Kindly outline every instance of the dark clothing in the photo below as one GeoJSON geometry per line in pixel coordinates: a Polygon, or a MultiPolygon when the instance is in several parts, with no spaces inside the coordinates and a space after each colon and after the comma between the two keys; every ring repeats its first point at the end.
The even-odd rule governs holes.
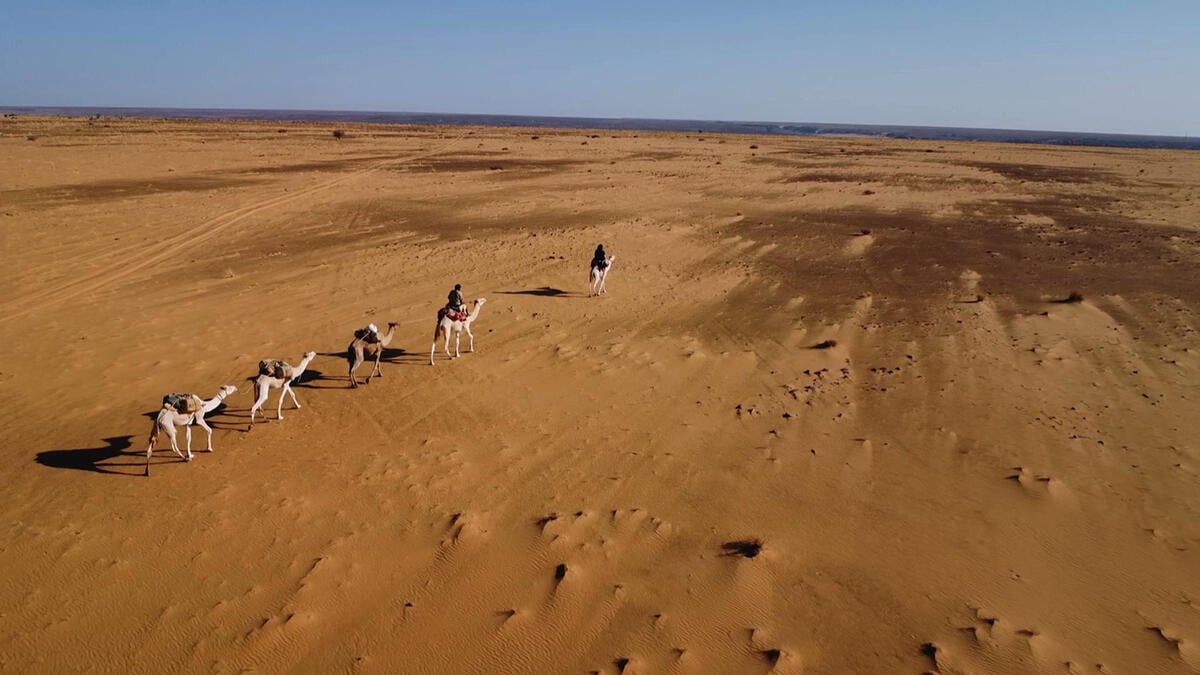
{"type": "Polygon", "coordinates": [[[454,289],[449,293],[448,298],[447,308],[457,310],[455,311],[460,311],[464,308],[466,303],[460,290],[454,289]]]}
{"type": "Polygon", "coordinates": [[[607,267],[607,257],[602,245],[598,246],[594,253],[591,265],[602,270],[607,267]]]}

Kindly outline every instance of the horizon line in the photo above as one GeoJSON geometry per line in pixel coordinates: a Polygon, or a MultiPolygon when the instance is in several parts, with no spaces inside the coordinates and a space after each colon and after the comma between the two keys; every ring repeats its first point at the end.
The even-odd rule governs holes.
{"type": "MultiPolygon", "coordinates": [[[[237,107],[192,107],[109,105],[6,105],[0,105],[0,110],[9,114],[23,110],[62,111],[85,110],[141,111],[261,113],[372,114],[384,115],[447,116],[544,120],[571,120],[580,121],[727,124],[783,127],[787,125],[825,127],[864,128],[881,130],[894,129],[946,130],[1043,134],[1069,134],[1077,136],[1095,136],[1121,138],[1138,138],[1192,141],[1192,135],[1178,135],[1100,131],[1081,131],[1027,128],[961,126],[921,124],[756,120],[644,117],[625,117],[471,112],[393,110],[387,109],[283,108],[237,107]]],[[[267,117],[259,121],[296,121],[267,117]]],[[[389,124],[389,122],[350,122],[363,124],[389,124]]],[[[723,133],[717,130],[708,130],[703,133],[723,133]]],[[[807,135],[822,135],[816,132],[807,135]]]]}

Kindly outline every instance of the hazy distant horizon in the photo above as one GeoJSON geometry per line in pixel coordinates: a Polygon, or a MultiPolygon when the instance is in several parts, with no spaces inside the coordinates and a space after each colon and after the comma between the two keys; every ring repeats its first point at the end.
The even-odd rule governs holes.
{"type": "Polygon", "coordinates": [[[845,135],[943,141],[967,141],[1200,150],[1200,138],[1147,134],[1114,134],[1055,130],[943,127],[923,125],[852,124],[833,122],[808,122],[564,116],[392,111],[237,108],[180,108],[105,106],[0,106],[0,114],[128,117],[139,118],[251,120],[255,121],[441,125],[454,126],[480,126],[720,133],[779,135],[845,135]]]}
{"type": "MultiPolygon", "coordinates": [[[[470,117],[499,117],[556,120],[564,119],[624,121],[722,123],[761,125],[817,125],[835,127],[845,126],[860,127],[950,129],[1011,132],[1058,133],[1109,136],[1140,136],[1162,138],[1191,139],[1190,135],[1115,132],[1086,129],[1061,129],[1014,127],[984,127],[884,122],[853,122],[822,120],[713,119],[697,117],[682,118],[625,116],[563,115],[540,113],[487,112],[436,110],[421,111],[417,110],[314,108],[215,107],[211,106],[183,107],[124,105],[32,105],[0,103],[0,111],[9,112],[20,110],[72,110],[183,111],[245,113],[293,113],[425,116],[470,117]]],[[[263,119],[280,119],[272,117],[263,119]]]]}

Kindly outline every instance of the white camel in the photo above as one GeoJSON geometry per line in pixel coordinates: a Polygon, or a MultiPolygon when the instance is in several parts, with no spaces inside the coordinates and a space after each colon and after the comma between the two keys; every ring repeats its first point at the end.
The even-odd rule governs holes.
{"type": "Polygon", "coordinates": [[[380,361],[383,351],[393,339],[397,323],[389,322],[387,334],[378,335],[378,342],[366,342],[367,335],[358,336],[348,345],[347,352],[349,363],[349,377],[352,388],[357,388],[358,384],[354,374],[356,369],[368,358],[374,357],[374,366],[366,378],[366,384],[375,374],[382,378],[382,372],[380,366],[380,361]]]}
{"type": "Polygon", "coordinates": [[[455,320],[451,319],[445,306],[440,309],[438,315],[438,321],[433,338],[431,349],[431,365],[435,365],[434,359],[438,338],[444,336],[444,349],[448,358],[456,358],[460,356],[459,349],[461,334],[465,330],[469,337],[470,343],[468,352],[473,352],[473,334],[471,330],[471,325],[478,316],[480,311],[486,301],[485,297],[474,300],[472,309],[465,319],[455,320]],[[455,353],[451,355],[449,349],[450,332],[455,331],[455,353]]]}
{"type": "Polygon", "coordinates": [[[608,274],[612,266],[616,256],[611,256],[606,259],[606,265],[602,268],[594,264],[590,267],[589,278],[589,297],[596,296],[606,293],[605,283],[608,274]]]}
{"type": "Polygon", "coordinates": [[[271,388],[282,388],[277,409],[277,419],[282,420],[282,407],[285,396],[290,395],[296,409],[301,408],[291,385],[298,380],[309,364],[315,358],[316,352],[310,352],[305,353],[300,363],[294,367],[287,363],[277,360],[268,360],[260,361],[259,367],[260,371],[255,381],[258,393],[257,399],[251,409],[250,429],[253,426],[256,414],[266,401],[271,388]]]}
{"type": "Polygon", "coordinates": [[[171,448],[184,461],[191,461],[194,456],[191,450],[191,424],[197,424],[207,432],[207,452],[212,452],[212,429],[204,419],[204,415],[212,411],[222,404],[226,398],[237,392],[237,386],[225,385],[220,387],[216,396],[206,401],[193,394],[174,394],[164,397],[162,406],[155,419],[149,436],[146,457],[145,476],[149,475],[150,460],[156,444],[159,431],[163,430],[170,442],[171,448]],[[186,457],[180,450],[177,443],[177,433],[175,427],[186,427],[186,457]],[[191,412],[182,413],[173,405],[173,400],[181,400],[186,402],[184,409],[191,412]]]}

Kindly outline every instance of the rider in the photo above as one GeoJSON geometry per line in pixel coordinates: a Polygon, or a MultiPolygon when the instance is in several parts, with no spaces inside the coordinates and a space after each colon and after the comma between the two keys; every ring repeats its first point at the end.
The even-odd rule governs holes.
{"type": "Polygon", "coordinates": [[[599,244],[595,250],[591,264],[591,266],[603,270],[608,266],[607,257],[602,244],[599,244]]]}
{"type": "Polygon", "coordinates": [[[378,331],[378,327],[373,323],[371,323],[365,328],[363,338],[366,343],[377,343],[381,341],[378,331]]]}
{"type": "Polygon", "coordinates": [[[448,302],[445,308],[464,314],[466,313],[466,304],[461,289],[461,284],[456,284],[448,296],[448,302]]]}

